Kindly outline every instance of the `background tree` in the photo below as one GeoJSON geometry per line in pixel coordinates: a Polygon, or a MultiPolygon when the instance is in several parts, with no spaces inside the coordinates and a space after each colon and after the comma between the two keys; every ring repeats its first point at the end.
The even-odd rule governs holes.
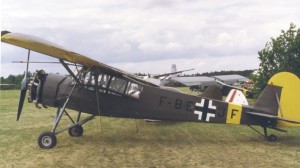
{"type": "Polygon", "coordinates": [[[255,88],[256,93],[260,93],[264,89],[267,84],[268,80],[276,73],[284,71],[291,72],[299,76],[300,76],[300,28],[297,29],[295,24],[291,23],[289,28],[287,31],[281,30],[280,36],[276,38],[271,38],[271,41],[266,43],[265,48],[258,52],[259,58],[261,62],[259,68],[258,72],[253,78],[255,85],[254,90],[255,88]]]}
{"type": "MultiPolygon", "coordinates": [[[[20,89],[21,87],[21,81],[23,80],[24,76],[24,74],[20,75],[22,74],[18,75],[10,75],[6,78],[2,77],[0,77],[0,83],[3,84],[11,84],[15,85],[13,87],[9,87],[9,89],[20,89]]],[[[30,75],[31,75],[30,71],[29,74],[30,75]]]]}

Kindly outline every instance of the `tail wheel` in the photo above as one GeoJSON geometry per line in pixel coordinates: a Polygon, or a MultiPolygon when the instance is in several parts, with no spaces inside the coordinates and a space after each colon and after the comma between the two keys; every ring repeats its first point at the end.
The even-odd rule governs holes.
{"type": "Polygon", "coordinates": [[[52,132],[45,132],[41,134],[38,139],[38,144],[40,148],[45,149],[50,149],[54,147],[56,145],[57,141],[55,134],[52,132]]]}
{"type": "Polygon", "coordinates": [[[277,136],[276,136],[272,134],[273,135],[268,136],[267,138],[269,142],[273,142],[277,141],[277,136]]]}
{"type": "Polygon", "coordinates": [[[82,136],[83,132],[83,127],[80,125],[76,125],[70,128],[69,129],[68,131],[70,136],[74,137],[78,137],[82,136]]]}

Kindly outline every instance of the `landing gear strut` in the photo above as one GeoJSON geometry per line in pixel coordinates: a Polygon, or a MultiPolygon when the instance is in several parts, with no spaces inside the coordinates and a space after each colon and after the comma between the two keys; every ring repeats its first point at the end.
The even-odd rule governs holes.
{"type": "MultiPolygon", "coordinates": [[[[259,134],[263,136],[266,140],[270,142],[274,142],[277,141],[277,136],[272,134],[270,135],[268,135],[267,128],[268,127],[264,126],[263,125],[264,133],[259,132],[259,131],[250,125],[248,125],[249,127],[259,134]]],[[[275,129],[279,131],[283,131],[285,130],[275,129]]]]}
{"type": "Polygon", "coordinates": [[[78,113],[77,119],[75,122],[70,116],[65,109],[68,102],[76,86],[75,84],[69,95],[64,103],[62,107],[58,107],[57,110],[56,116],[54,121],[53,128],[51,132],[45,132],[40,135],[38,139],[38,145],[43,149],[49,149],[54,148],[57,142],[56,135],[66,130],[68,130],[70,136],[75,137],[77,137],[82,136],[83,132],[83,128],[82,125],[91,120],[94,119],[95,115],[90,116],[80,121],[81,112],[78,113]],[[71,120],[72,124],[69,126],[58,131],[56,131],[56,129],[61,119],[64,114],[71,120]]]}
{"type": "Polygon", "coordinates": [[[277,141],[277,136],[272,134],[268,136],[267,132],[267,128],[265,126],[264,129],[264,136],[269,142],[273,142],[277,141]]]}

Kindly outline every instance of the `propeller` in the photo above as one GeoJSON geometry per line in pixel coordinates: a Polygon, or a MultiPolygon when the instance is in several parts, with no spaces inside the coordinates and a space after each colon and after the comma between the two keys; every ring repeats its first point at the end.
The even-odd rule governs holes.
{"type": "Polygon", "coordinates": [[[28,82],[27,73],[26,71],[23,79],[21,83],[21,89],[19,103],[17,115],[17,121],[19,120],[22,110],[26,94],[28,82]]]}
{"type": "Polygon", "coordinates": [[[21,83],[21,89],[19,102],[17,114],[17,120],[18,122],[22,111],[23,106],[26,95],[27,88],[28,82],[29,80],[27,76],[28,74],[28,69],[30,54],[30,50],[28,50],[27,66],[25,74],[23,79],[21,83]]]}

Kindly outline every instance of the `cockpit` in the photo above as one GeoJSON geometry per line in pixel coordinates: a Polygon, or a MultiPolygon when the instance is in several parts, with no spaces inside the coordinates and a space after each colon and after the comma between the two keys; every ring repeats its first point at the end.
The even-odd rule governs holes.
{"type": "Polygon", "coordinates": [[[128,79],[115,76],[102,73],[98,74],[94,74],[93,72],[89,71],[88,73],[84,74],[82,74],[79,78],[82,83],[83,83],[85,88],[89,90],[93,90],[98,89],[100,93],[105,93],[119,96],[123,96],[130,97],[134,99],[138,100],[143,89],[142,85],[138,84],[137,82],[131,81],[128,79]]]}
{"type": "MultiPolygon", "coordinates": [[[[88,90],[93,92],[97,89],[99,91],[98,93],[130,98],[133,100],[140,100],[140,95],[143,90],[143,86],[134,81],[129,79],[103,73],[93,73],[91,70],[86,73],[82,73],[76,77],[80,83],[79,85],[75,79],[70,84],[74,86],[76,84],[80,87],[82,87],[88,90]]],[[[58,85],[67,78],[70,79],[69,77],[55,74],[47,74],[42,70],[38,70],[31,78],[29,83],[29,87],[28,89],[30,94],[28,98],[29,102],[34,102],[39,109],[38,103],[43,103],[43,91],[44,85],[46,82],[48,86],[51,85],[51,87],[59,87],[58,85]]],[[[53,100],[56,96],[53,92],[53,100]]]]}

